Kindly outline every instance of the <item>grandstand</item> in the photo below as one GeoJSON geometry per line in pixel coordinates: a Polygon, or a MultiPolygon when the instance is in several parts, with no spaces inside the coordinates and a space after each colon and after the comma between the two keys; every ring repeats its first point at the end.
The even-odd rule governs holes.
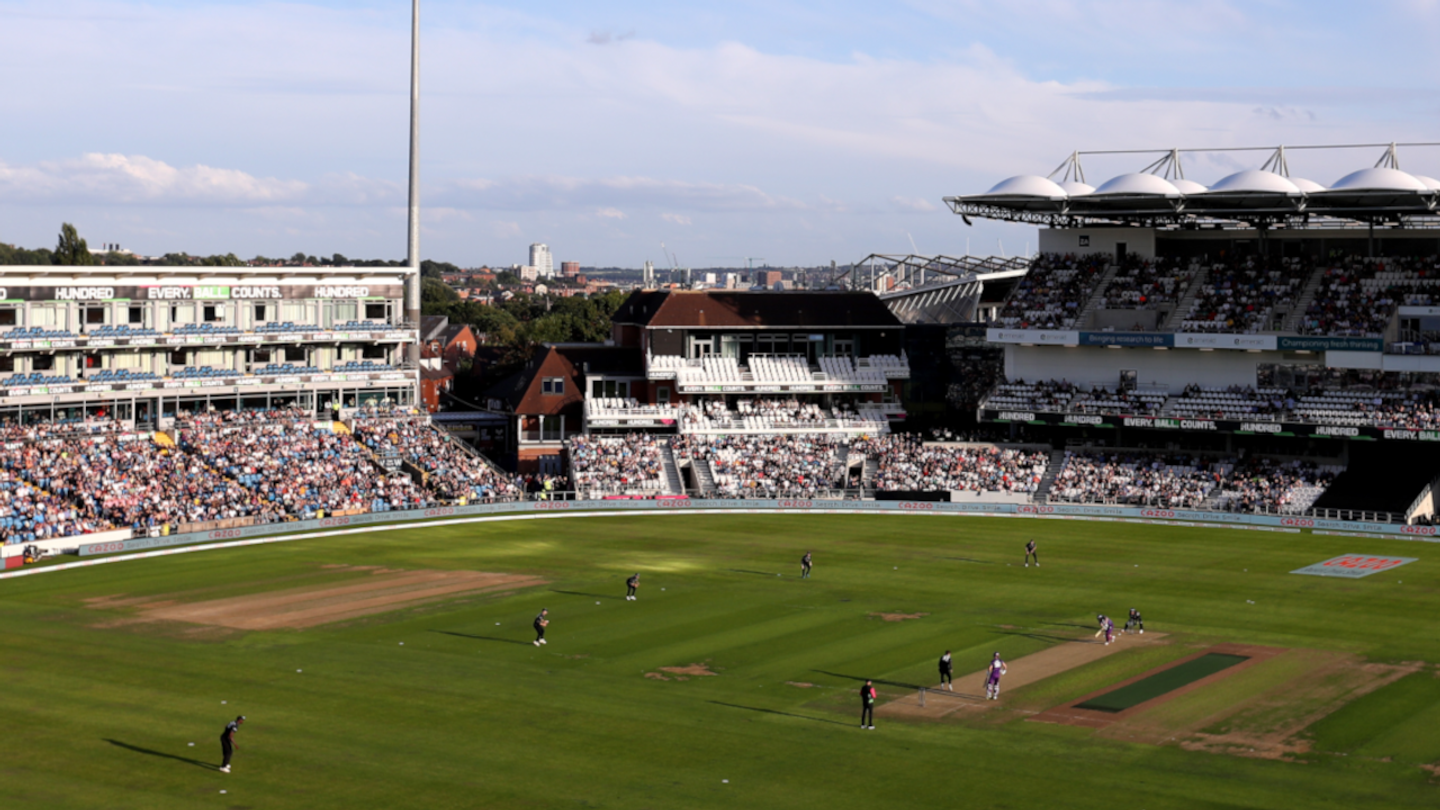
{"type": "Polygon", "coordinates": [[[316,415],[369,403],[412,404],[419,372],[405,364],[401,346],[417,341],[417,326],[402,319],[404,271],[338,267],[296,268],[8,267],[0,278],[0,418],[24,421],[73,419],[101,415],[131,426],[154,428],[177,414],[198,409],[301,407],[316,415]]]}

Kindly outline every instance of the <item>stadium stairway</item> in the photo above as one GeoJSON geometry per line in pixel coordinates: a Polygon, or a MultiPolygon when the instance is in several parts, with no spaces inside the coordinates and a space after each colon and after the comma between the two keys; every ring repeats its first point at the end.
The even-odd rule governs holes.
{"type": "Polygon", "coordinates": [[[1090,329],[1090,319],[1096,309],[1107,288],[1117,274],[1120,267],[1119,263],[1111,262],[1107,266],[1079,313],[1072,328],[1079,329],[1090,329]]]}
{"type": "Polygon", "coordinates": [[[1048,494],[1064,463],[1065,455],[1064,450],[1052,450],[1049,455],[1049,462],[1033,496],[1033,502],[1037,504],[1043,504],[1048,502],[1048,494]]]}
{"type": "Polygon", "coordinates": [[[346,424],[338,420],[331,423],[331,430],[338,435],[347,436],[352,435],[352,432],[346,424]]]}
{"type": "Polygon", "coordinates": [[[700,493],[701,497],[709,498],[714,496],[717,490],[712,470],[707,459],[693,458],[691,462],[691,470],[696,486],[700,493]]]}
{"type": "Polygon", "coordinates": [[[153,441],[157,447],[167,450],[172,450],[176,448],[177,444],[171,436],[163,432],[157,431],[152,436],[153,441]]]}
{"type": "Polygon", "coordinates": [[[664,468],[668,494],[677,495],[684,494],[685,489],[682,477],[672,449],[666,442],[665,444],[661,444],[660,450],[664,468]]]}
{"type": "Polygon", "coordinates": [[[1177,331],[1185,319],[1208,279],[1208,268],[1202,267],[1192,280],[1189,287],[1177,302],[1175,309],[1161,326],[1159,331],[1177,331]]]}
{"type": "Polygon", "coordinates": [[[1323,282],[1325,272],[1324,268],[1317,268],[1307,281],[1294,305],[1286,316],[1282,326],[1282,331],[1289,332],[1298,332],[1308,308],[1315,298],[1323,282]]]}
{"type": "Polygon", "coordinates": [[[869,490],[873,488],[873,483],[878,471],[879,464],[877,459],[867,456],[864,460],[862,471],[861,485],[863,489],[869,490]]]}

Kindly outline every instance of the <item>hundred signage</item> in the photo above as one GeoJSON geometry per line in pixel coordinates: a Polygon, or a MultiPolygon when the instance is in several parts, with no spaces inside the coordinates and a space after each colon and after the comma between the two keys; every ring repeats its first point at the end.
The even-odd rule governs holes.
{"type": "Polygon", "coordinates": [[[1143,348],[1214,349],[1245,351],[1328,351],[1383,352],[1384,341],[1378,338],[1318,336],[1314,337],[1240,334],[1029,330],[991,328],[987,332],[987,340],[993,343],[1039,345],[1130,347],[1143,348]]]}
{"type": "Polygon", "coordinates": [[[271,285],[68,285],[46,286],[29,285],[13,286],[0,284],[0,300],[12,302],[37,301],[74,301],[87,302],[155,300],[160,301],[204,300],[211,301],[240,300],[343,299],[398,299],[403,297],[403,284],[271,285]]]}
{"type": "Polygon", "coordinates": [[[1440,430],[1428,430],[1358,426],[1341,426],[1291,422],[1159,417],[1112,414],[1083,414],[986,409],[981,411],[981,421],[1006,423],[1011,422],[1063,426],[1158,429],[1194,432],[1214,432],[1326,438],[1350,438],[1368,440],[1440,441],[1440,430]]]}

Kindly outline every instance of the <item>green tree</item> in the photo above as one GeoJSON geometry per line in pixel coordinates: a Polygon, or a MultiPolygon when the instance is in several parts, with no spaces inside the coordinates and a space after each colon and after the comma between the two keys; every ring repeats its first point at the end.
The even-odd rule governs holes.
{"type": "Polygon", "coordinates": [[[63,223],[58,242],[52,261],[57,265],[78,266],[87,266],[94,265],[94,259],[88,248],[86,241],[78,235],[76,228],[71,223],[63,223]]]}
{"type": "Polygon", "coordinates": [[[421,292],[422,308],[425,314],[448,314],[448,307],[451,303],[459,300],[458,294],[450,287],[435,279],[426,278],[422,280],[422,288],[421,292]],[[440,311],[431,308],[439,306],[444,308],[440,311]]]}

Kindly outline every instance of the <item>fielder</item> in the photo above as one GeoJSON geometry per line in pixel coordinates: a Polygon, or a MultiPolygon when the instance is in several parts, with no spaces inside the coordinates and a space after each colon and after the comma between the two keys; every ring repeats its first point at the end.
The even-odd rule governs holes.
{"type": "Polygon", "coordinates": [[[999,652],[996,651],[988,667],[985,687],[987,700],[998,700],[1000,689],[1000,678],[1007,673],[1008,669],[999,652]]]}
{"type": "Polygon", "coordinates": [[[1039,567],[1037,545],[1036,541],[1032,538],[1027,543],[1025,547],[1026,552],[1025,559],[1025,567],[1029,567],[1032,557],[1036,567],[1039,567]]]}
{"type": "Polygon", "coordinates": [[[626,580],[627,592],[626,597],[627,601],[637,601],[637,590],[640,583],[640,575],[638,572],[626,580]]]}
{"type": "Polygon", "coordinates": [[[952,677],[953,675],[953,663],[950,649],[945,651],[938,661],[941,685],[949,691],[953,691],[952,677]]]}
{"type": "Polygon", "coordinates": [[[231,760],[234,752],[238,747],[234,740],[235,735],[245,720],[245,716],[237,716],[234,721],[227,723],[220,737],[223,758],[222,765],[218,770],[227,774],[231,772],[231,760]]]}
{"type": "Polygon", "coordinates": [[[812,555],[810,551],[807,551],[801,560],[802,568],[801,578],[809,578],[812,567],[812,555]]]}
{"type": "Polygon", "coordinates": [[[1143,634],[1144,630],[1143,619],[1139,611],[1135,608],[1131,608],[1124,629],[1127,634],[1131,632],[1132,627],[1138,628],[1138,634],[1143,634]]]}
{"type": "Polygon", "coordinates": [[[533,626],[537,634],[537,639],[533,642],[536,647],[546,644],[545,633],[549,622],[548,617],[548,609],[543,609],[533,622],[533,626]]]}

